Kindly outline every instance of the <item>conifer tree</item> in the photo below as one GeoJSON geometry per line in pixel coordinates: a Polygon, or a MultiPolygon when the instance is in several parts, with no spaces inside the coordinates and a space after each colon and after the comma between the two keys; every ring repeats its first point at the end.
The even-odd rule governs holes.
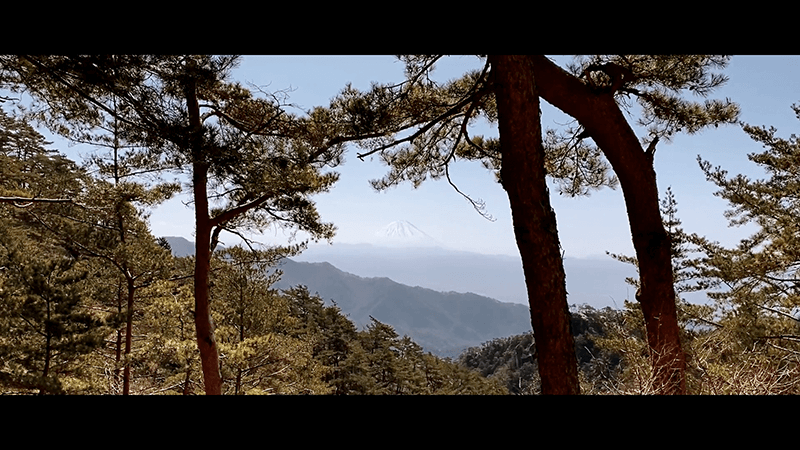
{"type": "Polygon", "coordinates": [[[532,56],[537,81],[542,98],[577,120],[584,131],[581,136],[590,137],[602,151],[619,180],[626,204],[633,242],[640,270],[641,290],[638,300],[642,308],[656,381],[656,392],[668,394],[685,393],[685,361],[677,319],[669,236],[663,226],[659,208],[659,199],[653,162],[657,144],[660,139],[668,140],[678,132],[694,133],[708,126],[735,122],[739,108],[730,101],[709,100],[699,103],[680,97],[685,90],[704,97],[725,81],[725,77],[710,70],[726,66],[727,58],[703,55],[670,55],[658,56],[636,55],[602,55],[578,60],[569,73],[542,56],[532,56]],[[632,99],[640,104],[642,112],[638,122],[647,128],[649,137],[638,138],[623,112],[631,105],[632,99]]]}
{"type": "Polygon", "coordinates": [[[139,298],[141,318],[138,322],[138,329],[148,337],[131,356],[133,366],[140,372],[141,380],[136,387],[136,392],[190,395],[203,392],[202,371],[196,341],[194,310],[193,284],[190,276],[194,264],[190,257],[173,259],[174,270],[172,279],[167,280],[159,279],[149,286],[142,289],[139,298]]]}
{"type": "MultiPolygon", "coordinates": [[[[798,393],[797,373],[800,368],[796,356],[800,350],[800,336],[798,332],[800,304],[800,203],[797,196],[800,191],[800,142],[794,134],[787,139],[778,137],[776,128],[743,124],[743,130],[764,148],[764,152],[747,155],[750,160],[764,170],[768,178],[754,179],[740,174],[732,177],[722,168],[698,158],[707,179],[720,188],[715,194],[728,202],[732,208],[725,214],[733,227],[751,223],[759,227],[755,233],[731,249],[707,238],[693,236],[702,254],[696,261],[699,278],[716,304],[714,321],[717,333],[725,342],[717,341],[718,352],[707,365],[726,359],[728,365],[739,365],[721,378],[730,380],[730,385],[741,392],[764,393],[769,392],[798,393]],[[762,380],[754,384],[734,375],[743,371],[762,380]]],[[[791,107],[800,119],[800,104],[791,107]]]]}
{"type": "MultiPolygon", "coordinates": [[[[92,136],[90,141],[79,141],[109,148],[109,155],[98,155],[91,159],[96,179],[84,178],[82,191],[78,194],[73,193],[70,204],[62,207],[58,215],[38,213],[32,210],[27,212],[28,216],[74,253],[98,259],[115,269],[114,278],[121,278],[124,288],[120,290],[119,309],[124,309],[126,320],[124,336],[124,355],[120,348],[116,349],[117,363],[124,367],[122,393],[127,396],[130,386],[130,363],[132,324],[136,291],[154,281],[158,276],[166,276],[169,253],[157,244],[145,221],[144,208],[154,206],[170,197],[180,186],[175,183],[160,183],[150,187],[131,178],[136,175],[141,175],[141,152],[124,152],[120,138],[121,133],[116,117],[110,117],[110,123],[99,126],[107,131],[107,135],[92,136]]],[[[116,346],[122,346],[123,341],[121,333],[116,346]]]]}
{"type": "Polygon", "coordinates": [[[209,298],[209,275],[212,254],[223,231],[242,236],[241,232],[277,224],[306,231],[315,239],[333,237],[334,226],[321,222],[309,195],[327,190],[337,179],[336,173],[321,173],[323,165],[338,163],[342,149],[341,141],[329,141],[323,128],[299,121],[284,111],[280,96],[257,97],[239,84],[228,81],[227,77],[238,58],[226,56],[98,56],[63,57],[27,55],[2,57],[2,77],[11,88],[25,88],[36,100],[28,112],[57,132],[73,139],[84,138],[111,117],[118,119],[122,141],[148,149],[143,160],[148,166],[189,173],[195,213],[196,266],[194,271],[197,341],[200,352],[207,394],[221,394],[222,384],[219,369],[219,353],[214,335],[209,298]]]}
{"type": "Polygon", "coordinates": [[[50,144],[44,137],[25,121],[8,114],[0,108],[0,183],[0,203],[17,206],[19,210],[37,203],[50,204],[68,203],[82,190],[80,171],[75,163],[57,152],[46,148],[50,144]]]}
{"type": "Polygon", "coordinates": [[[361,349],[358,343],[358,333],[355,325],[341,311],[336,305],[326,306],[319,296],[310,294],[307,287],[300,285],[284,291],[282,295],[286,298],[291,316],[298,320],[298,336],[313,343],[313,354],[315,359],[326,368],[326,372],[323,376],[323,380],[331,387],[333,395],[341,395],[349,393],[358,383],[353,381],[351,374],[347,367],[349,357],[361,349]]]}
{"type": "Polygon", "coordinates": [[[114,318],[108,315],[92,313],[87,300],[91,283],[99,268],[90,264],[50,232],[39,219],[43,217],[59,220],[75,206],[70,202],[28,201],[23,199],[45,199],[63,195],[70,199],[81,197],[86,178],[85,174],[76,164],[54,151],[46,149],[44,138],[24,122],[0,112],[0,195],[9,195],[21,199],[0,204],[0,323],[0,351],[3,363],[0,376],[5,385],[28,389],[38,389],[40,393],[79,392],[80,387],[64,385],[65,377],[73,377],[77,371],[76,361],[102,344],[104,336],[109,330],[105,325],[114,318]]]}
{"type": "MultiPolygon", "coordinates": [[[[684,230],[678,215],[677,201],[669,186],[661,202],[661,211],[664,227],[670,238],[670,252],[672,260],[676,314],[683,348],[688,358],[692,357],[692,348],[696,334],[693,330],[698,326],[716,326],[709,315],[710,311],[708,307],[687,302],[681,295],[685,293],[698,291],[708,288],[708,283],[699,279],[698,263],[696,255],[699,250],[697,236],[684,230]]],[[[615,323],[611,325],[612,333],[602,341],[605,347],[625,354],[624,373],[620,376],[615,389],[632,391],[638,393],[658,393],[661,388],[652,364],[647,364],[647,356],[646,327],[640,303],[626,300],[622,323],[615,323]]],[[[634,265],[639,270],[638,257],[614,254],[606,252],[614,259],[634,265]]],[[[636,297],[640,296],[641,283],[639,278],[626,278],[626,282],[636,289],[636,297]]],[[[690,391],[696,393],[696,380],[687,376],[687,380],[695,385],[690,391]]]]}
{"type": "Polygon", "coordinates": [[[67,222],[60,227],[50,226],[59,239],[75,251],[90,258],[95,258],[113,270],[109,275],[123,286],[118,291],[118,308],[125,313],[124,350],[117,349],[118,362],[122,367],[122,395],[129,395],[131,377],[130,356],[132,349],[133,322],[138,292],[157,280],[169,277],[170,253],[158,244],[152,235],[142,213],[142,207],[156,204],[169,197],[169,190],[165,193],[157,188],[148,190],[134,182],[118,182],[113,184],[103,180],[93,180],[86,194],[81,200],[82,205],[77,214],[70,215],[67,222]]]}
{"type": "Polygon", "coordinates": [[[4,255],[0,315],[0,355],[4,365],[0,370],[0,384],[38,390],[39,394],[52,393],[76,392],[64,386],[64,376],[74,376],[77,368],[74,364],[81,356],[95,350],[103,344],[105,336],[109,331],[103,318],[92,314],[88,308],[84,297],[85,283],[89,273],[82,263],[63,251],[43,245],[26,245],[22,242],[9,242],[4,234],[1,244],[4,255]]]}
{"type": "Polygon", "coordinates": [[[264,251],[250,251],[238,246],[226,249],[216,258],[212,277],[213,281],[212,296],[215,305],[215,318],[222,353],[225,357],[222,368],[222,374],[229,391],[237,395],[261,393],[290,394],[326,394],[330,389],[324,380],[326,369],[314,354],[317,337],[314,333],[307,333],[304,319],[293,314],[292,299],[270,288],[277,279],[280,273],[270,273],[269,268],[275,265],[279,259],[285,256],[287,249],[276,248],[264,251]]]}

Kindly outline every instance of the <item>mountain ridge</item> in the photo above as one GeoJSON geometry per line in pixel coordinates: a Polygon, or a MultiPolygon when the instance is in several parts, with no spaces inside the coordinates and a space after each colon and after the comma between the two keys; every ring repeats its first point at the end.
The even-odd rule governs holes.
{"type": "MultiPolygon", "coordinates": [[[[393,327],[399,335],[407,335],[426,350],[442,357],[455,357],[468,347],[476,346],[493,339],[530,332],[530,317],[528,307],[520,304],[503,302],[496,299],[474,293],[450,291],[442,292],[425,287],[402,284],[388,277],[365,277],[344,271],[329,262],[303,262],[285,257],[274,270],[281,270],[283,274],[273,288],[284,290],[299,285],[305,285],[312,294],[317,294],[328,304],[334,303],[360,328],[370,323],[370,316],[393,327]]],[[[176,253],[194,247],[186,238],[164,237],[176,253]]]]}
{"type": "Polygon", "coordinates": [[[394,327],[398,334],[409,336],[426,350],[441,356],[455,357],[466,348],[479,345],[492,339],[530,332],[530,318],[528,308],[524,305],[509,303],[472,293],[442,292],[418,286],[408,286],[384,277],[361,277],[341,270],[327,262],[314,263],[294,261],[286,257],[277,268],[283,272],[281,279],[274,286],[279,289],[287,289],[296,285],[305,285],[311,292],[321,296],[327,303],[334,302],[357,326],[362,327],[369,323],[371,317],[394,327]]]}
{"type": "MultiPolygon", "coordinates": [[[[520,257],[501,254],[490,255],[437,247],[387,247],[366,243],[358,244],[336,243],[312,245],[291,259],[300,262],[328,262],[340,270],[363,277],[386,277],[401,284],[424,287],[442,292],[470,292],[502,301],[527,305],[527,291],[520,257]]],[[[624,280],[629,277],[637,278],[636,267],[608,258],[580,258],[564,257],[568,298],[569,304],[586,304],[598,309],[606,307],[621,308],[625,301],[632,298],[632,288],[624,280]]],[[[183,256],[194,253],[194,245],[183,237],[166,237],[176,255],[183,256]]],[[[692,297],[702,302],[704,293],[692,297]]]]}
{"type": "MultiPolygon", "coordinates": [[[[303,262],[315,262],[326,261],[344,271],[366,277],[387,276],[397,282],[408,285],[417,285],[440,291],[470,292],[507,302],[527,305],[527,290],[520,257],[500,254],[489,255],[437,247],[384,247],[367,244],[350,244],[337,243],[330,245],[312,245],[292,259],[303,262]]],[[[625,299],[630,297],[629,287],[624,281],[626,277],[637,277],[636,267],[611,259],[575,258],[565,257],[564,261],[569,304],[587,304],[596,308],[610,307],[619,308],[625,299]]]]}

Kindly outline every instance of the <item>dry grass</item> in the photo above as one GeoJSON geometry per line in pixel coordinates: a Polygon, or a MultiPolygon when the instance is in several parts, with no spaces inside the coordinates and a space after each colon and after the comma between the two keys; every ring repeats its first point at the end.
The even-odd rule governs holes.
{"type": "Polygon", "coordinates": [[[692,357],[693,393],[708,395],[775,395],[800,393],[800,359],[795,351],[770,343],[766,343],[748,348],[742,348],[736,344],[736,340],[721,330],[709,334],[691,345],[692,357]]]}
{"type": "MultiPolygon", "coordinates": [[[[760,341],[749,348],[743,348],[736,337],[722,330],[714,330],[690,340],[685,346],[687,360],[686,381],[688,395],[800,395],[800,352],[788,347],[783,347],[776,343],[760,341]]],[[[658,394],[658,387],[646,344],[642,338],[631,333],[631,328],[622,323],[612,327],[604,345],[608,348],[613,348],[624,357],[614,379],[590,380],[582,379],[582,393],[587,394],[610,395],[649,395],[658,394]]]]}

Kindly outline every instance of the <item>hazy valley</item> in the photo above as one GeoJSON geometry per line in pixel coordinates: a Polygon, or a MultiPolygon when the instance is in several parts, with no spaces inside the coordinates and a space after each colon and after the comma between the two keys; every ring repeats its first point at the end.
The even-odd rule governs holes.
{"type": "MultiPolygon", "coordinates": [[[[328,305],[334,302],[357,326],[362,327],[370,322],[370,316],[394,327],[399,335],[408,335],[426,350],[441,356],[455,356],[468,347],[476,346],[493,339],[529,332],[530,326],[526,289],[520,260],[511,256],[482,254],[449,250],[430,245],[423,232],[394,229],[381,230],[390,237],[384,246],[380,239],[374,244],[351,244],[313,245],[296,257],[284,260],[277,268],[284,273],[275,288],[284,289],[301,284],[324,299],[328,305]],[[402,232],[415,235],[404,241],[402,232]]],[[[588,304],[596,308],[620,307],[630,291],[624,280],[626,276],[635,276],[635,268],[614,260],[565,258],[570,304],[588,304]]],[[[174,253],[180,256],[193,254],[193,244],[182,238],[168,237],[174,253]]]]}
{"type": "MultiPolygon", "coordinates": [[[[399,283],[442,291],[470,292],[489,297],[502,301],[527,305],[527,292],[520,258],[504,255],[489,255],[445,249],[438,247],[393,247],[364,244],[336,244],[332,245],[313,245],[292,259],[305,262],[328,262],[339,269],[363,277],[387,277],[399,283]]],[[[567,280],[568,300],[569,304],[588,304],[596,308],[607,307],[622,307],[626,298],[633,299],[633,293],[625,282],[625,277],[636,277],[636,268],[609,258],[583,259],[566,257],[564,261],[567,280]]]]}

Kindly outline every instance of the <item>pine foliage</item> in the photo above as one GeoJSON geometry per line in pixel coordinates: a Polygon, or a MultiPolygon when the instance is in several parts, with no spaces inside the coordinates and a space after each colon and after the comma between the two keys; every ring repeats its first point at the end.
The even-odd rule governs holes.
{"type": "MultiPolygon", "coordinates": [[[[624,319],[621,312],[608,308],[597,310],[587,305],[573,306],[571,313],[571,326],[575,344],[576,358],[580,369],[581,389],[584,394],[605,394],[613,392],[624,367],[624,351],[614,346],[602,345],[613,335],[613,329],[620,326],[624,319]]],[[[456,360],[459,365],[475,371],[488,378],[504,384],[511,394],[520,395],[533,395],[541,393],[537,356],[535,350],[533,333],[524,334],[491,340],[479,346],[466,349],[456,360]]]]}
{"type": "MultiPolygon", "coordinates": [[[[700,279],[713,290],[708,295],[715,303],[715,332],[709,336],[707,348],[717,348],[715,353],[707,353],[700,368],[711,380],[705,389],[723,392],[762,393],[800,393],[800,335],[798,331],[800,308],[800,209],[797,196],[800,191],[800,143],[793,133],[789,139],[776,137],[777,129],[743,124],[743,130],[764,148],[764,152],[748,155],[749,159],[763,169],[769,178],[755,180],[743,175],[729,177],[724,169],[712,166],[710,162],[699,159],[700,165],[709,180],[720,188],[716,195],[726,200],[732,208],[725,213],[732,227],[749,223],[758,226],[757,231],[733,248],[727,248],[707,238],[696,238],[702,254],[697,263],[700,279]]],[[[800,119],[800,106],[794,104],[792,110],[800,119]]]]}

